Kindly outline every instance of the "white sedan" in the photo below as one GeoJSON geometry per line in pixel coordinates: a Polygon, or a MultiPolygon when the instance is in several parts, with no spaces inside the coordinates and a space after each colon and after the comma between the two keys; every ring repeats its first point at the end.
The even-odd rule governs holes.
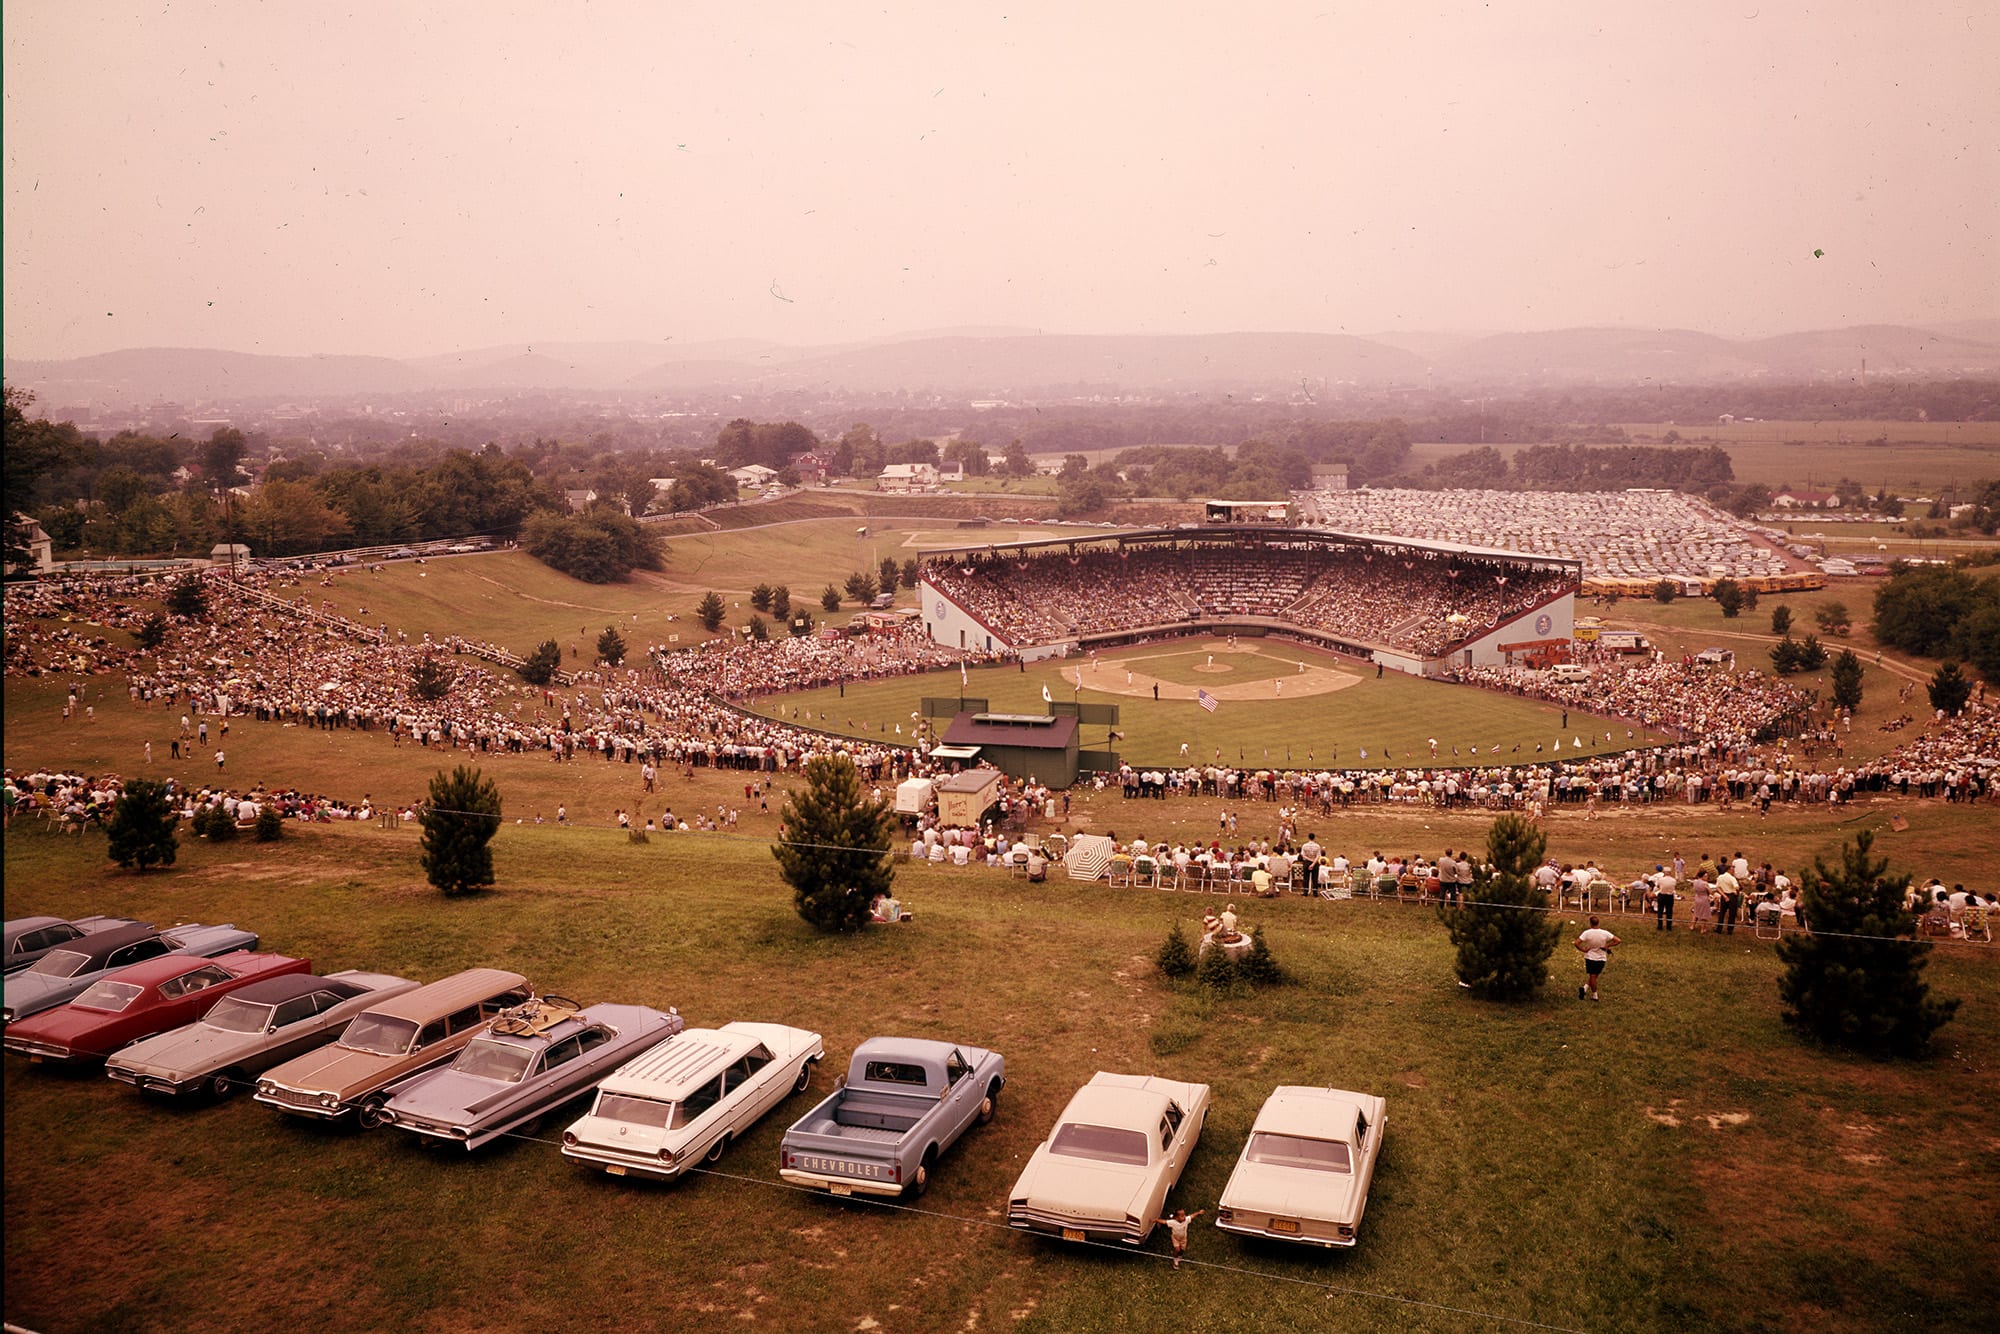
{"type": "Polygon", "coordinates": [[[1229,1232],[1323,1247],[1354,1247],[1382,1144],[1386,1120],[1386,1103],[1378,1096],[1326,1088],[1279,1086],[1261,1108],[1241,1156],[1219,1200],[1216,1225],[1229,1232]]]}
{"type": "Polygon", "coordinates": [[[1155,1078],[1099,1072],[1070,1099],[1049,1139],[1038,1147],[1010,1194],[1008,1221],[1011,1227],[1055,1235],[1069,1241],[1116,1241],[1135,1246],[1145,1243],[1161,1216],[1166,1199],[1191,1157],[1210,1105],[1210,1086],[1155,1078]]]}

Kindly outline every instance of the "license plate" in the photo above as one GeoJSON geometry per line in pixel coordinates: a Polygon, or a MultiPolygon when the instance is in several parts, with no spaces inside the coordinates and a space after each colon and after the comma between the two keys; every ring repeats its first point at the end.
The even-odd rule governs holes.
{"type": "Polygon", "coordinates": [[[1273,1219],[1271,1225],[1272,1230],[1280,1233],[1295,1234],[1299,1232],[1299,1223],[1293,1220],[1279,1219],[1273,1219]]]}
{"type": "Polygon", "coordinates": [[[620,1176],[627,1174],[627,1168],[623,1165],[612,1164],[606,1166],[607,1175],[620,1176]]]}
{"type": "Polygon", "coordinates": [[[854,1188],[850,1185],[837,1183],[832,1183],[829,1187],[831,1194],[839,1196],[851,1196],[854,1188]]]}
{"type": "Polygon", "coordinates": [[[1064,1228],[1061,1235],[1063,1240],[1073,1242],[1086,1242],[1086,1233],[1081,1230],[1064,1228]]]}

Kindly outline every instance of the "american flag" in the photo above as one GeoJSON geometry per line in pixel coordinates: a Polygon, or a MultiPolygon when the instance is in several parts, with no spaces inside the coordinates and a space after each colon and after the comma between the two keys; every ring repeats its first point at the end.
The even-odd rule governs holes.
{"type": "Polygon", "coordinates": [[[1218,708],[1218,700],[1204,689],[1198,689],[1197,700],[1202,708],[1212,713],[1218,708]]]}

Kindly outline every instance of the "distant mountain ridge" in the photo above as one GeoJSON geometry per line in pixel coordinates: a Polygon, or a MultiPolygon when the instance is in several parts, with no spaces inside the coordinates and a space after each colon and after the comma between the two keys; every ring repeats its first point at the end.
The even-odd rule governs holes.
{"type": "Polygon", "coordinates": [[[753,340],[564,342],[498,345],[406,360],[367,356],[285,357],[207,349],[139,348],[59,361],[5,360],[6,383],[33,390],[51,406],[129,407],[169,401],[188,405],[253,400],[317,402],[391,395],[552,393],[615,396],[799,390],[860,394],[906,391],[977,400],[1102,393],[1319,393],[1342,385],[1523,388],[1564,385],[1892,375],[2000,374],[2000,321],[1962,321],[1943,331],[1879,324],[1738,341],[1685,329],[1583,328],[1481,335],[1409,333],[1375,337],[1299,332],[1244,332],[1192,335],[1073,335],[981,328],[802,347],[753,340]]]}

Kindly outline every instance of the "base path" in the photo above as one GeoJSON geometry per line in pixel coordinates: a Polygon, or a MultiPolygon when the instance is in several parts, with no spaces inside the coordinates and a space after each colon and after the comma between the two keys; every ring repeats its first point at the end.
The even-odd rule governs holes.
{"type": "Polygon", "coordinates": [[[1199,688],[1223,701],[1267,700],[1317,696],[1350,687],[1364,679],[1358,671],[1328,664],[1324,658],[1291,645],[1260,639],[1239,639],[1233,647],[1226,639],[1186,639],[1120,652],[1116,658],[1100,658],[1094,670],[1088,657],[1059,663],[1063,677],[1073,682],[1079,669],[1084,687],[1105,694],[1153,698],[1155,685],[1161,700],[1194,700],[1199,688]],[[1225,656],[1230,662],[1195,665],[1193,671],[1218,678],[1197,687],[1153,676],[1142,669],[1147,660],[1186,657],[1196,654],[1225,656]]]}

